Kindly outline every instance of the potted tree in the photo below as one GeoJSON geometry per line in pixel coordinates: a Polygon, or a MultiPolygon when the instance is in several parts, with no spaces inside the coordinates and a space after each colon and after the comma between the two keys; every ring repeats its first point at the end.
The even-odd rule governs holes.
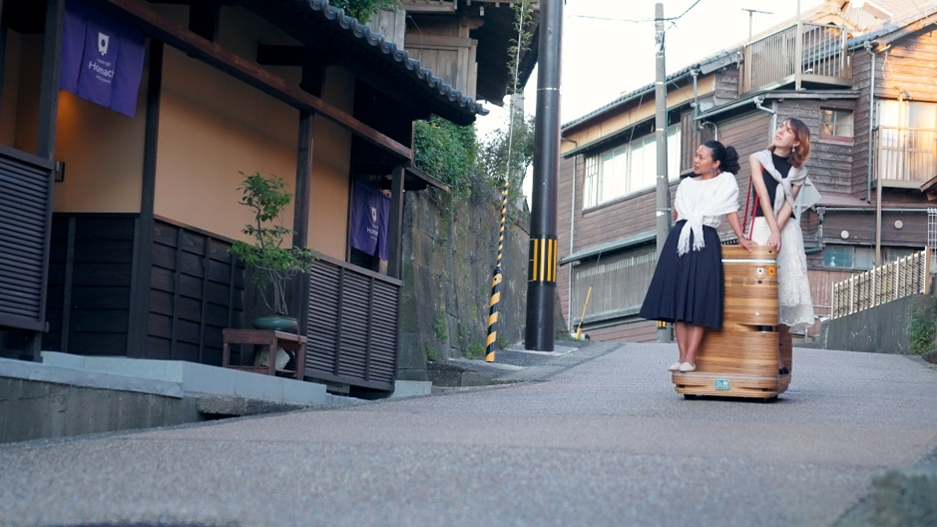
{"type": "Polygon", "coordinates": [[[236,240],[228,251],[248,267],[250,281],[256,288],[262,301],[263,315],[253,321],[255,329],[273,329],[295,333],[298,329],[297,319],[289,316],[286,298],[286,289],[295,273],[308,273],[315,258],[308,249],[300,247],[282,247],[286,236],[293,235],[294,231],[283,226],[281,215],[292,199],[292,194],[286,191],[285,181],[274,175],[266,177],[257,172],[248,175],[241,172],[245,179],[239,189],[243,193],[239,203],[252,209],[254,214],[254,221],[243,228],[241,232],[254,240],[253,244],[236,240]]]}

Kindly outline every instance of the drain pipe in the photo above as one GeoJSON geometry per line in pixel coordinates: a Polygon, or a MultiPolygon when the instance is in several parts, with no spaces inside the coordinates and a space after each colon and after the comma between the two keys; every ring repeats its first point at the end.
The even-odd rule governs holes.
{"type": "Polygon", "coordinates": [[[871,57],[870,74],[869,108],[868,127],[867,177],[867,203],[871,203],[872,167],[873,169],[873,143],[872,136],[874,120],[875,82],[876,55],[872,48],[878,45],[878,41],[865,41],[862,46],[867,50],[871,57]]]}
{"type": "Polygon", "coordinates": [[[772,101],[772,108],[768,108],[763,106],[765,99],[763,96],[758,96],[753,99],[754,104],[757,109],[767,112],[771,114],[771,120],[768,138],[769,142],[770,142],[774,132],[777,128],[777,122],[776,101],[772,101]]]}
{"type": "MultiPolygon", "coordinates": [[[[693,79],[693,119],[694,121],[698,119],[700,114],[698,95],[698,76],[700,73],[700,69],[695,68],[690,71],[693,79]]],[[[710,121],[702,121],[697,124],[697,129],[701,130],[708,125],[713,128],[713,139],[718,141],[718,128],[716,124],[710,121]]]]}
{"type": "Polygon", "coordinates": [[[693,118],[694,120],[698,117],[699,113],[698,86],[698,77],[700,70],[696,68],[692,68],[691,72],[693,87],[693,102],[692,106],[693,110],[693,118]]]}
{"type": "MultiPolygon", "coordinates": [[[[572,157],[574,161],[571,194],[570,237],[569,250],[572,255],[574,250],[575,226],[576,200],[576,189],[578,174],[578,161],[579,153],[572,157]]],[[[570,311],[572,307],[571,296],[572,290],[573,266],[571,262],[568,266],[568,281],[567,304],[570,311]]],[[[567,331],[571,334],[572,330],[571,316],[567,316],[567,331]]],[[[578,148],[578,142],[567,138],[561,138],[563,142],[574,143],[574,148],[578,148]]]]}

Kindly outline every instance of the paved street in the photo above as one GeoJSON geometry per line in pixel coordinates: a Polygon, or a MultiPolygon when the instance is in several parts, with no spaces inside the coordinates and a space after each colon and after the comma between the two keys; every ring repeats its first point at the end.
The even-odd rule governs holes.
{"type": "Polygon", "coordinates": [[[902,356],[796,349],[791,390],[774,403],[727,400],[686,400],[674,391],[666,367],[675,359],[675,346],[590,344],[592,358],[544,380],[461,392],[102,437],[0,446],[0,525],[55,525],[136,523],[140,525],[517,526],[608,525],[828,526],[867,493],[872,476],[885,468],[911,465],[937,445],[937,370],[922,361],[902,356]]]}

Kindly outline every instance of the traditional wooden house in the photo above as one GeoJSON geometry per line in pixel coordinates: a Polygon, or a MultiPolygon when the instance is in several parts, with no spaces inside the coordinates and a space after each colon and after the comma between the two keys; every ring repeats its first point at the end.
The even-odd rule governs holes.
{"type": "Polygon", "coordinates": [[[436,115],[465,126],[487,112],[482,105],[432,72],[400,47],[322,0],[172,1],[118,0],[1,0],[0,7],[0,348],[3,354],[37,360],[40,349],[72,353],[190,361],[221,365],[222,328],[244,327],[251,308],[242,270],[226,250],[252,216],[239,202],[242,173],[277,174],[296,195],[287,226],[297,231],[291,243],[313,249],[319,256],[309,280],[298,283],[292,305],[309,340],[305,378],[375,390],[394,389],[401,266],[400,222],[404,193],[439,183],[412,167],[413,121],[436,115]],[[356,183],[390,191],[389,256],[385,274],[351,262],[350,215],[356,183]]]}
{"type": "MultiPolygon", "coordinates": [[[[937,71],[931,55],[935,49],[933,16],[937,5],[895,0],[865,1],[859,6],[844,0],[833,0],[782,26],[668,76],[668,173],[673,193],[680,176],[690,173],[693,153],[700,142],[713,137],[739,150],[742,168],[738,176],[743,204],[749,183],[748,155],[768,146],[778,123],[789,117],[798,117],[811,127],[814,151],[807,167],[823,199],[802,217],[815,310],[819,317],[829,314],[831,283],[855,272],[925,247],[928,199],[934,199],[937,169],[937,90],[929,80],[937,71]]],[[[657,324],[636,316],[655,265],[655,184],[654,86],[648,84],[562,127],[563,151],[560,179],[559,235],[562,267],[559,283],[562,304],[572,329],[581,325],[593,340],[654,341],[657,324]]],[[[733,234],[726,228],[721,234],[728,240],[733,234]]]]}

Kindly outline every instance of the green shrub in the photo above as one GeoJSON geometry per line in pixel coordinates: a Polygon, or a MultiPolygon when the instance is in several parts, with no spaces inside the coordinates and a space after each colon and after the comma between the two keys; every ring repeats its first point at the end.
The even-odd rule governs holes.
{"type": "Polygon", "coordinates": [[[910,317],[908,331],[908,338],[911,351],[916,354],[922,354],[937,347],[935,343],[935,335],[937,335],[937,296],[931,295],[923,305],[913,304],[910,310],[910,317]]]}

